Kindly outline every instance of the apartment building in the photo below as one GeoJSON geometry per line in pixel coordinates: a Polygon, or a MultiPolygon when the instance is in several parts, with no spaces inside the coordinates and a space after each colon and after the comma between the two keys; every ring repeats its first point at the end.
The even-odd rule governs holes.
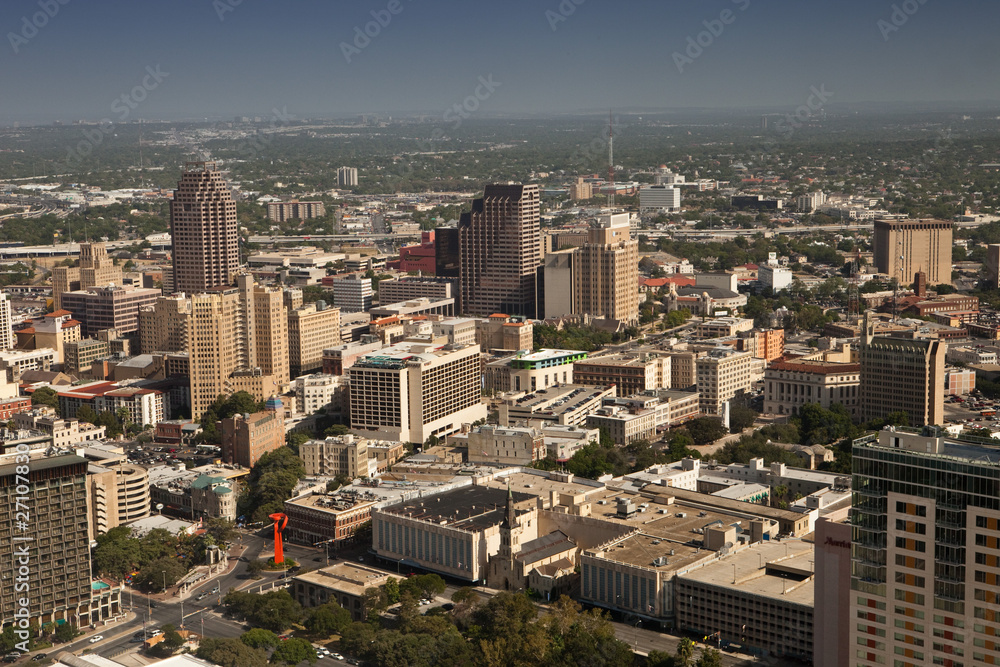
{"type": "Polygon", "coordinates": [[[593,385],[616,385],[618,395],[623,397],[651,390],[671,387],[671,356],[645,352],[637,354],[607,355],[580,361],[574,364],[575,383],[593,385]]]}
{"type": "Polygon", "coordinates": [[[724,404],[740,393],[749,391],[751,387],[751,355],[747,352],[738,352],[726,347],[716,347],[695,361],[696,373],[696,383],[702,412],[708,415],[718,415],[722,413],[724,404]]]}
{"type": "Polygon", "coordinates": [[[332,281],[333,305],[344,312],[366,312],[371,309],[374,292],[371,279],[356,275],[352,275],[342,278],[338,278],[332,281]]]}
{"type": "Polygon", "coordinates": [[[476,342],[484,351],[503,350],[517,351],[534,349],[533,334],[533,325],[529,322],[500,313],[495,313],[485,318],[476,320],[476,342]]]}
{"type": "Polygon", "coordinates": [[[62,301],[62,294],[73,291],[86,290],[91,287],[123,284],[123,271],[108,257],[105,243],[80,243],[79,265],[74,267],[52,267],[52,278],[54,309],[59,310],[63,308],[62,301]]]}
{"type": "Polygon", "coordinates": [[[856,440],[852,449],[856,493],[850,517],[854,532],[851,547],[852,572],[850,578],[850,665],[873,667],[896,664],[919,665],[1000,665],[1000,606],[1000,561],[996,555],[1000,540],[1000,510],[997,506],[1000,472],[996,464],[996,445],[942,437],[933,429],[887,429],[856,440]]]}
{"type": "Polygon", "coordinates": [[[288,311],[288,349],[290,377],[296,377],[321,370],[323,363],[323,350],[331,344],[340,341],[340,309],[328,307],[324,302],[315,302],[288,311]]]}
{"type": "Polygon", "coordinates": [[[91,287],[84,290],[67,292],[62,295],[61,301],[63,308],[73,313],[73,318],[82,323],[82,336],[95,338],[100,331],[112,329],[123,335],[138,331],[139,327],[138,311],[142,308],[152,305],[160,295],[160,291],[156,289],[134,288],[116,285],[91,287]]]}
{"type": "Polygon", "coordinates": [[[322,440],[311,440],[299,446],[299,456],[305,466],[306,476],[344,476],[352,480],[359,477],[368,477],[370,472],[369,466],[368,439],[349,434],[341,436],[329,437],[322,440]]]}
{"type": "Polygon", "coordinates": [[[273,397],[265,403],[265,410],[251,414],[237,414],[222,420],[222,433],[221,454],[224,462],[238,465],[247,468],[252,468],[263,455],[285,445],[284,410],[281,401],[273,397]]]}
{"type": "Polygon", "coordinates": [[[486,417],[486,407],[481,400],[481,367],[479,346],[432,345],[419,343],[401,343],[361,358],[349,369],[351,429],[375,432],[382,439],[421,443],[432,435],[442,437],[459,429],[462,423],[470,423],[486,417]]]}
{"type": "Polygon", "coordinates": [[[324,202],[318,201],[302,201],[295,200],[287,202],[267,202],[267,215],[270,220],[280,223],[293,219],[297,219],[301,221],[322,217],[326,214],[324,202]]]}
{"type": "Polygon", "coordinates": [[[552,386],[574,383],[574,372],[575,364],[587,358],[586,351],[543,349],[536,352],[526,353],[520,352],[487,364],[483,376],[483,387],[486,392],[526,391],[530,392],[552,386]]]}

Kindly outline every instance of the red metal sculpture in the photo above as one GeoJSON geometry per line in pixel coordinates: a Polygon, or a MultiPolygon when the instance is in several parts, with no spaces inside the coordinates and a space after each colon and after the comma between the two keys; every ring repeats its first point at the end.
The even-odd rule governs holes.
{"type": "Polygon", "coordinates": [[[282,513],[269,514],[269,518],[274,521],[274,563],[279,564],[284,563],[282,535],[282,532],[288,523],[288,516],[282,513]]]}

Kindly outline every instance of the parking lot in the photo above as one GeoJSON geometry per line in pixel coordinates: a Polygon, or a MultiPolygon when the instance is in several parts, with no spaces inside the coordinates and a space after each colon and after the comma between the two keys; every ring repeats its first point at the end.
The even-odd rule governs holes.
{"type": "Polygon", "coordinates": [[[997,413],[1000,409],[1000,402],[977,395],[964,394],[957,397],[949,396],[945,397],[944,411],[946,424],[962,424],[969,427],[994,428],[1000,428],[1000,418],[997,413]]]}

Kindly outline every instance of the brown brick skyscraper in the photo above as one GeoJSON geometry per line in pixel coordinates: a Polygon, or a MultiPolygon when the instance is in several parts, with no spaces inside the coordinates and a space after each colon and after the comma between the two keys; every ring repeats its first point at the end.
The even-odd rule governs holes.
{"type": "Polygon", "coordinates": [[[228,185],[214,162],[187,162],[171,205],[171,229],[173,249],[174,291],[192,294],[205,291],[219,286],[230,285],[239,266],[236,205],[228,185]]]}
{"type": "Polygon", "coordinates": [[[483,198],[473,200],[472,212],[462,214],[458,227],[460,304],[461,311],[471,315],[488,316],[495,313],[536,317],[536,273],[542,259],[539,217],[539,190],[537,185],[486,185],[483,198]]]}

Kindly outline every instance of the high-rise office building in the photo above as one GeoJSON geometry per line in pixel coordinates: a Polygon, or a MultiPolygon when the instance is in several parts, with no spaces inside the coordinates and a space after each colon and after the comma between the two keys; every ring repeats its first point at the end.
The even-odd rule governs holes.
{"type": "Polygon", "coordinates": [[[747,352],[737,352],[729,348],[721,346],[711,350],[704,356],[695,360],[696,380],[702,412],[708,415],[721,415],[727,402],[738,394],[749,392],[751,385],[751,354],[747,352]]]}
{"type": "Polygon", "coordinates": [[[217,397],[244,390],[262,400],[278,392],[281,386],[289,381],[287,318],[280,289],[255,286],[251,277],[244,275],[238,278],[238,287],[197,294],[191,297],[191,313],[188,319],[188,347],[192,414],[200,416],[217,397]]]}
{"type": "Polygon", "coordinates": [[[25,608],[31,620],[43,624],[61,621],[82,625],[100,620],[91,616],[91,572],[87,488],[87,460],[79,456],[65,454],[49,456],[31,456],[27,463],[17,463],[13,456],[6,456],[0,464],[0,508],[10,519],[5,528],[6,538],[0,544],[0,556],[7,565],[0,586],[0,622],[5,628],[16,621],[15,613],[25,608]],[[16,575],[17,564],[23,555],[24,580],[16,575]],[[14,523],[15,513],[26,515],[23,523],[14,523]],[[27,584],[27,590],[18,584],[27,584]]]}
{"type": "Polygon", "coordinates": [[[65,307],[62,304],[62,295],[67,292],[79,290],[85,290],[91,287],[114,285],[121,286],[123,282],[123,274],[122,269],[114,264],[107,254],[105,243],[80,243],[80,251],[79,266],[73,267],[53,267],[52,273],[53,297],[56,311],[65,307]]]}
{"type": "Polygon", "coordinates": [[[853,447],[852,565],[849,619],[849,665],[861,667],[1000,664],[1000,471],[997,446],[938,436],[937,429],[889,429],[856,440],[853,447]]]}
{"type": "Polygon", "coordinates": [[[539,189],[537,185],[495,185],[486,185],[483,198],[474,199],[471,212],[462,214],[459,224],[459,269],[460,310],[468,314],[486,316],[496,313],[536,318],[537,290],[537,270],[543,260],[539,220],[539,189]]]}
{"type": "Polygon", "coordinates": [[[897,221],[878,221],[874,222],[873,245],[874,263],[879,271],[899,280],[904,285],[909,284],[916,272],[925,272],[930,284],[951,283],[953,225],[952,221],[936,220],[901,220],[897,221]]]}
{"type": "Polygon", "coordinates": [[[230,286],[239,267],[238,238],[236,206],[229,186],[214,162],[187,162],[170,205],[173,252],[173,291],[195,293],[221,286],[230,286]]]}
{"type": "Polygon", "coordinates": [[[343,187],[353,187],[358,185],[358,172],[357,168],[347,167],[346,166],[338,169],[337,175],[338,181],[338,186],[343,187]]]}
{"type": "Polygon", "coordinates": [[[269,202],[267,205],[268,219],[278,222],[284,222],[291,219],[306,220],[325,216],[325,203],[318,201],[311,201],[301,202],[297,200],[288,202],[269,202]]]}
{"type": "Polygon", "coordinates": [[[638,240],[630,239],[629,214],[624,213],[601,216],[598,225],[588,231],[588,241],[578,250],[575,265],[575,294],[578,302],[575,312],[599,319],[615,320],[633,325],[638,323],[639,308],[638,285],[638,240]]]}
{"type": "Polygon", "coordinates": [[[12,327],[12,320],[11,305],[6,293],[0,293],[0,350],[6,350],[14,347],[16,341],[12,327]]]}
{"type": "Polygon", "coordinates": [[[874,335],[875,321],[866,313],[859,347],[860,375],[860,404],[865,420],[883,418],[893,412],[904,411],[908,416],[910,426],[942,424],[944,420],[944,369],[947,344],[941,340],[880,337],[874,335]]]}
{"type": "Polygon", "coordinates": [[[140,352],[144,354],[156,352],[182,352],[187,350],[188,319],[191,312],[191,301],[184,294],[168,296],[161,296],[152,304],[139,309],[138,315],[140,352]]]}
{"type": "Polygon", "coordinates": [[[463,423],[471,423],[486,417],[486,407],[481,398],[481,375],[480,349],[479,345],[447,346],[412,343],[401,343],[361,358],[349,369],[351,429],[377,432],[376,438],[421,443],[432,435],[443,437],[460,429],[463,423]]]}
{"type": "Polygon", "coordinates": [[[288,345],[290,378],[320,371],[323,364],[323,350],[340,341],[340,309],[329,307],[323,301],[288,310],[288,345]]]}

